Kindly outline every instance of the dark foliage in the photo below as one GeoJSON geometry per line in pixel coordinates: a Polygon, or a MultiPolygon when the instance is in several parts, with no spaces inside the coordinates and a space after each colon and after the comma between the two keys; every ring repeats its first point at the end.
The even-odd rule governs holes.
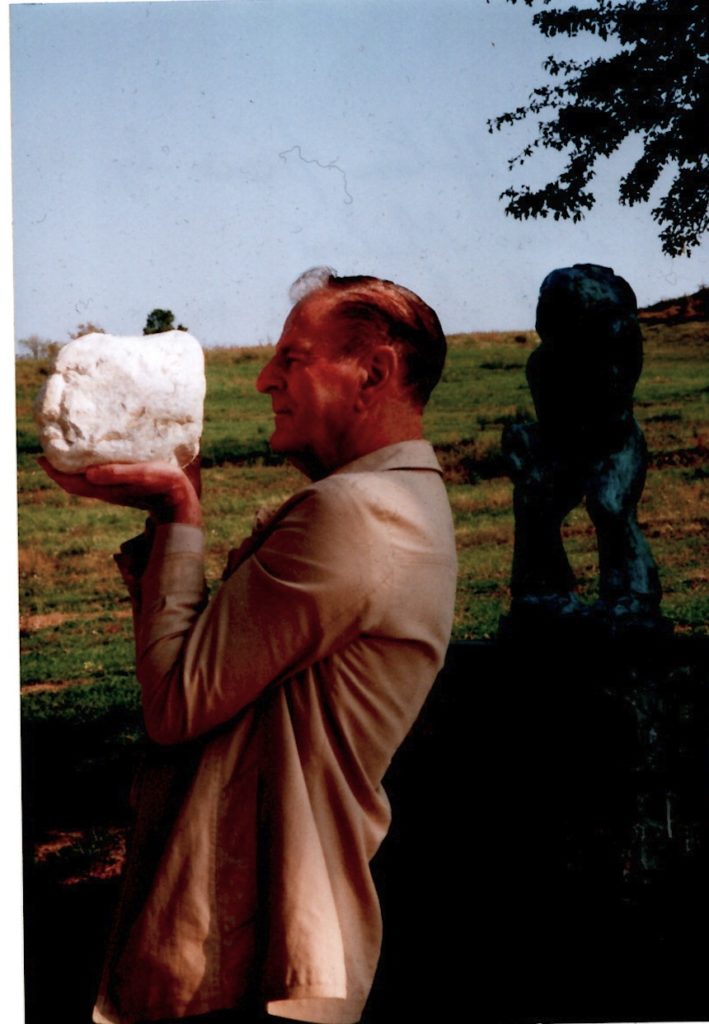
{"type": "MultiPolygon", "coordinates": [[[[546,37],[587,32],[616,43],[610,55],[581,61],[547,58],[543,66],[554,81],[533,90],[527,104],[487,122],[490,132],[529,117],[538,117],[538,137],[509,162],[510,168],[522,164],[540,147],[563,151],[568,161],[556,180],[535,191],[527,186],[505,189],[500,198],[507,200],[506,211],[518,219],[549,215],[578,222],[596,201],[589,188],[599,157],[613,154],[628,136],[640,136],[643,152],[629,172],[620,179],[619,202],[630,205],[648,201],[652,189],[667,166],[673,171],[671,184],[652,211],[664,252],[672,256],[690,253],[709,226],[709,7],[704,0],[598,0],[589,7],[546,7],[551,0],[542,0],[546,8],[534,14],[533,22],[546,37]]],[[[536,0],[523,0],[530,7],[536,0]]]]}
{"type": "Polygon", "coordinates": [[[148,315],[144,329],[142,334],[147,335],[175,330],[187,331],[189,329],[180,323],[175,327],[174,321],[175,317],[171,310],[165,310],[156,308],[148,315]]]}

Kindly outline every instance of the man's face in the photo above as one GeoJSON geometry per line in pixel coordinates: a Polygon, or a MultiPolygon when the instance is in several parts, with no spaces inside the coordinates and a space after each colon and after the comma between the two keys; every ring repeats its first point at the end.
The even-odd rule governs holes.
{"type": "Polygon", "coordinates": [[[275,428],[270,440],[272,451],[287,455],[292,462],[313,478],[322,477],[349,461],[356,424],[356,402],[365,373],[357,357],[338,357],[337,325],[330,313],[330,303],[317,293],[300,301],[288,316],[274,355],[258,376],[256,386],[260,392],[270,394],[275,418],[275,428]]]}

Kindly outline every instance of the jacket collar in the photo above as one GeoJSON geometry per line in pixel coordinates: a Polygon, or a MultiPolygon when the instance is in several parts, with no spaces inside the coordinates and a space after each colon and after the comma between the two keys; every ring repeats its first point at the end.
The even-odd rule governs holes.
{"type": "Polygon", "coordinates": [[[432,470],[442,475],[442,471],[430,442],[423,440],[409,440],[390,445],[376,450],[365,455],[336,470],[331,476],[346,473],[377,472],[381,471],[410,469],[419,470],[432,470]]]}

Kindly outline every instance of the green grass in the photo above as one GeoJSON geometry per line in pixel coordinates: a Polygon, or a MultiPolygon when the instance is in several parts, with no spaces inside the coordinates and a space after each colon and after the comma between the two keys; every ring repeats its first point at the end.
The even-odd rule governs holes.
{"type": "MultiPolygon", "coordinates": [[[[25,715],[87,718],[101,716],[118,704],[137,715],[137,692],[132,677],[132,641],[127,599],[111,558],[121,542],[143,528],[140,513],[69,498],[50,482],[34,462],[39,450],[32,414],[33,399],[48,372],[45,362],[17,360],[17,400],[21,611],[24,616],[60,616],[60,621],[27,630],[21,641],[25,715]],[[37,691],[37,684],[74,683],[61,689],[37,691]]],[[[426,414],[426,432],[436,448],[445,471],[456,527],[461,568],[453,638],[482,639],[495,635],[499,617],[507,605],[513,540],[512,491],[500,454],[500,435],[504,424],[534,415],[524,373],[525,362],[535,343],[535,334],[508,333],[453,336],[447,367],[426,414]]],[[[681,632],[705,631],[709,589],[701,501],[706,485],[703,454],[707,436],[707,325],[694,323],[676,327],[653,326],[646,330],[645,369],[636,393],[636,413],[645,431],[650,452],[648,478],[639,513],[660,568],[665,593],[664,610],[681,632]]],[[[254,390],[254,382],[271,349],[221,349],[207,352],[208,393],[203,443],[208,580],[217,583],[228,551],[250,530],[255,513],[263,505],[276,506],[303,483],[299,474],[269,454],[270,402],[254,390]]],[[[565,527],[566,545],[583,596],[592,599],[596,590],[597,559],[594,533],[582,507],[571,514],[565,527]]]]}

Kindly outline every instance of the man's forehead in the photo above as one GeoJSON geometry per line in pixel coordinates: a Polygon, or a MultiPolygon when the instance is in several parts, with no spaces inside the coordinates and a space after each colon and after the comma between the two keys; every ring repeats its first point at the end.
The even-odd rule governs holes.
{"type": "Polygon", "coordinates": [[[338,324],[336,320],[331,316],[332,304],[322,300],[321,296],[309,296],[296,305],[291,311],[286,320],[277,347],[281,351],[292,348],[303,350],[321,349],[336,341],[338,324]]]}

